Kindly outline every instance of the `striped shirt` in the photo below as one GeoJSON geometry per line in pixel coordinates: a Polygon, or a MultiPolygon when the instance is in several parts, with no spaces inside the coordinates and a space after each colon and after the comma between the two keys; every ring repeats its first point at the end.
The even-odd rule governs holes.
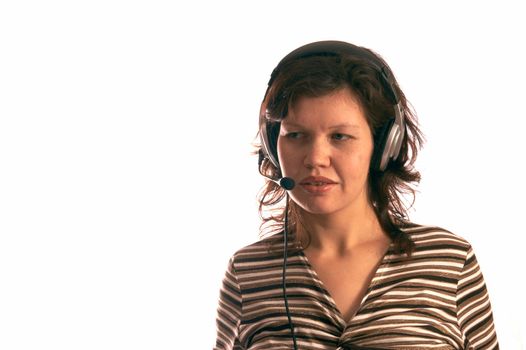
{"type": "MultiPolygon", "coordinates": [[[[471,245],[464,239],[443,229],[432,227],[416,226],[405,230],[415,244],[415,249],[410,259],[397,254],[392,244],[380,263],[355,315],[349,322],[345,321],[332,298],[301,251],[289,254],[287,265],[287,298],[299,350],[354,349],[499,349],[488,293],[484,280],[471,245]]],[[[283,259],[282,254],[275,254],[269,250],[270,237],[238,250],[230,260],[220,292],[217,320],[217,335],[215,349],[252,349],[294,349],[284,302],[282,280],[283,259]]]]}

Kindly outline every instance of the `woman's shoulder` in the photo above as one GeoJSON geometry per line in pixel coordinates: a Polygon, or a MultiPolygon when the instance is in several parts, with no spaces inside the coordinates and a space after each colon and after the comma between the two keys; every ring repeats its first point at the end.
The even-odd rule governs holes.
{"type": "Polygon", "coordinates": [[[454,249],[468,251],[471,247],[469,241],[460,235],[452,232],[442,227],[436,226],[415,224],[411,223],[401,229],[408,234],[411,239],[415,244],[415,248],[424,247],[442,247],[445,249],[454,249]]]}
{"type": "MultiPolygon", "coordinates": [[[[282,232],[263,237],[258,240],[243,247],[234,252],[232,259],[235,262],[254,262],[252,261],[271,259],[275,258],[276,252],[277,251],[281,252],[283,248],[283,233],[282,232]]],[[[280,254],[279,256],[281,259],[282,257],[280,254]]]]}

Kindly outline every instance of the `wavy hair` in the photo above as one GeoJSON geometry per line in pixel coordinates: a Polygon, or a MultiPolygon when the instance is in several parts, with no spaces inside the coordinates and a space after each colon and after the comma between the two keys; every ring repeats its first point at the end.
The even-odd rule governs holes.
{"type": "MultiPolygon", "coordinates": [[[[305,57],[285,62],[269,88],[260,109],[259,123],[260,128],[268,123],[275,128],[279,128],[281,120],[287,117],[288,111],[301,97],[320,97],[347,87],[361,104],[374,139],[376,152],[378,139],[384,127],[394,115],[394,109],[391,92],[384,84],[376,67],[366,60],[351,54],[335,54],[305,57]]],[[[401,229],[411,226],[407,212],[414,203],[415,191],[414,187],[420,180],[420,175],[413,166],[424,139],[418,125],[416,114],[393,76],[390,84],[398,96],[406,127],[406,131],[398,159],[392,160],[384,171],[380,171],[371,166],[368,178],[368,195],[376,215],[382,228],[392,240],[398,253],[406,253],[409,257],[415,246],[408,234],[401,229]],[[403,197],[408,195],[413,199],[408,202],[403,197]]],[[[259,212],[262,222],[259,235],[264,236],[281,232],[283,228],[286,208],[288,207],[288,230],[291,234],[295,249],[304,249],[308,244],[302,246],[299,240],[298,230],[303,229],[299,206],[286,195],[285,190],[272,181],[268,181],[258,194],[259,212]],[[285,198],[289,198],[288,206],[284,205],[285,198]]],[[[272,178],[280,178],[281,172],[263,154],[261,146],[257,146],[260,157],[260,173],[272,178]]],[[[378,61],[388,66],[379,55],[368,49],[362,48],[377,57],[378,61]]]]}

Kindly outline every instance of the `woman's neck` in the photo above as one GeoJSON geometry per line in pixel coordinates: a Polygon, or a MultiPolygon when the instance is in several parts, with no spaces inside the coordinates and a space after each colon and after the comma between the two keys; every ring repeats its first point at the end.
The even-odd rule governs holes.
{"type": "Polygon", "coordinates": [[[372,206],[367,205],[351,214],[347,212],[340,212],[328,214],[312,214],[301,210],[301,218],[303,224],[300,230],[300,237],[302,237],[302,242],[309,242],[309,249],[328,254],[334,254],[341,255],[363,244],[368,244],[375,241],[381,241],[387,243],[389,240],[388,236],[384,233],[372,206]]]}

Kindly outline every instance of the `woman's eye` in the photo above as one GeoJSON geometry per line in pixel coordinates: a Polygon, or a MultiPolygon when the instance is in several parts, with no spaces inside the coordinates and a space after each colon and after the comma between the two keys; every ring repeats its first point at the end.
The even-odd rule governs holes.
{"type": "Polygon", "coordinates": [[[290,139],[299,139],[301,137],[301,133],[297,132],[290,132],[286,134],[286,137],[290,139]]]}
{"type": "Polygon", "coordinates": [[[332,135],[332,138],[335,140],[341,141],[350,139],[353,136],[349,135],[340,133],[336,133],[332,135]]]}

